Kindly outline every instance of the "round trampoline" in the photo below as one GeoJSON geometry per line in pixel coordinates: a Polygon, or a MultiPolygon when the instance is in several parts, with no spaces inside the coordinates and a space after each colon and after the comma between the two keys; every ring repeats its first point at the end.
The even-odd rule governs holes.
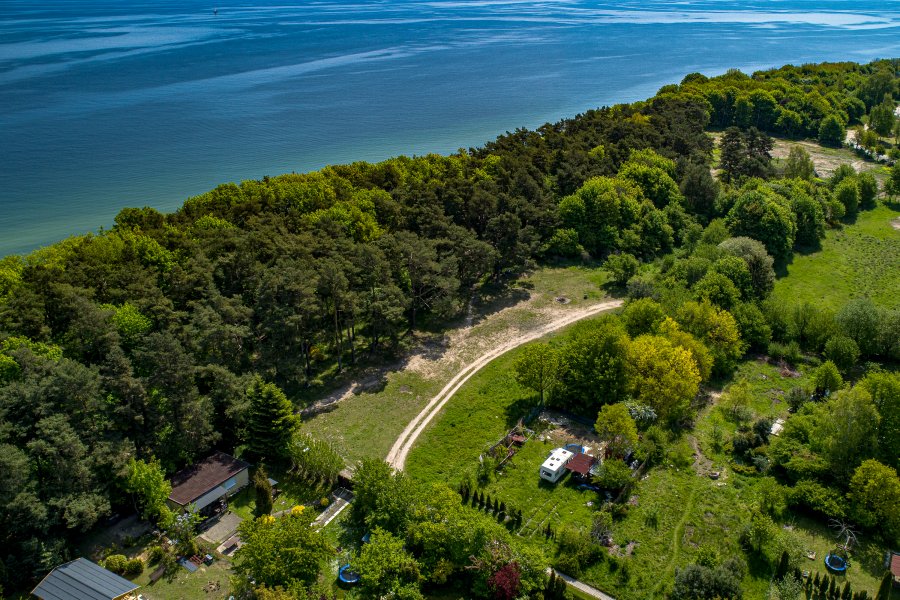
{"type": "Polygon", "coordinates": [[[844,573],[847,569],[847,562],[846,558],[836,554],[829,553],[824,560],[826,567],[830,570],[836,573],[844,573]]]}
{"type": "Polygon", "coordinates": [[[575,454],[584,454],[584,447],[576,443],[565,444],[564,449],[575,454]]]}
{"type": "Polygon", "coordinates": [[[351,584],[359,583],[360,577],[360,574],[353,570],[350,564],[342,566],[339,570],[339,580],[344,583],[351,584]]]}

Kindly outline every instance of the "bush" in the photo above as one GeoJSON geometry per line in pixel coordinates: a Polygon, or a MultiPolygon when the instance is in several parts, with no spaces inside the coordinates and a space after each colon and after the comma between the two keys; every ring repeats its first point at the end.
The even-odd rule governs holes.
{"type": "Polygon", "coordinates": [[[843,518],[846,514],[846,503],[843,495],[834,489],[826,487],[813,480],[805,479],[797,482],[792,488],[788,488],[786,497],[787,503],[793,507],[803,507],[823,517],[830,518],[843,518]]]}
{"type": "Polygon", "coordinates": [[[144,569],[144,565],[143,561],[139,558],[134,558],[129,560],[128,560],[125,566],[124,574],[130,577],[134,577],[141,574],[144,569]]]}
{"type": "Polygon", "coordinates": [[[802,405],[811,400],[810,393],[805,389],[801,387],[794,387],[786,394],[786,400],[792,412],[798,411],[802,405]]]}
{"type": "Polygon", "coordinates": [[[106,558],[103,564],[104,568],[116,574],[123,574],[128,566],[128,560],[123,554],[113,554],[106,558]]]}
{"type": "Polygon", "coordinates": [[[843,335],[835,335],[830,338],[825,346],[825,356],[834,363],[841,372],[845,372],[855,366],[860,356],[859,347],[853,339],[843,335]]]}
{"type": "Polygon", "coordinates": [[[613,255],[608,258],[605,265],[606,269],[610,272],[611,280],[617,285],[625,285],[637,272],[640,266],[640,263],[637,258],[630,254],[624,253],[613,255]]]}
{"type": "Polygon", "coordinates": [[[802,356],[801,350],[799,345],[796,341],[792,341],[786,344],[776,342],[771,342],[768,346],[768,354],[771,359],[775,361],[783,360],[792,365],[797,364],[800,360],[802,356]]]}
{"type": "Polygon", "coordinates": [[[154,546],[149,549],[148,555],[148,564],[155,564],[160,562],[165,554],[165,550],[160,546],[154,546]]]}

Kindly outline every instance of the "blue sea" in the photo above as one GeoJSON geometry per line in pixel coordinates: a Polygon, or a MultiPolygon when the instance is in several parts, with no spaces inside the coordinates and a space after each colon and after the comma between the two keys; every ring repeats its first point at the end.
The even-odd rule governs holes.
{"type": "Polygon", "coordinates": [[[63,238],[109,226],[123,206],[151,206],[167,211],[217,184],[359,160],[377,161],[400,154],[446,153],[480,144],[516,127],[532,127],[599,106],[644,98],[695,70],[714,76],[734,66],[748,72],[781,64],[900,57],[900,0],[713,0],[597,2],[582,0],[381,0],[286,2],[70,0],[1,0],[0,5],[0,255],[25,252],[63,238]]]}

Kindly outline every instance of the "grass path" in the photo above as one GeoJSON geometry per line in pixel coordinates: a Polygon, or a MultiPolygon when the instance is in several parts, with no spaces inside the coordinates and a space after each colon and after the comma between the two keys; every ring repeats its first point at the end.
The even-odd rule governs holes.
{"type": "Polygon", "coordinates": [[[671,550],[669,554],[668,565],[664,574],[659,580],[653,591],[652,597],[657,597],[661,588],[673,573],[680,553],[681,545],[681,540],[684,534],[684,530],[689,514],[693,511],[699,487],[692,487],[691,494],[686,504],[681,518],[675,528],[673,534],[671,550]]]}
{"type": "Polygon", "coordinates": [[[468,380],[482,368],[496,358],[521,345],[533,341],[578,321],[619,307],[624,303],[621,299],[607,301],[584,308],[556,319],[530,332],[519,335],[483,354],[460,370],[403,430],[386,457],[386,462],[398,470],[404,469],[407,455],[428,425],[440,412],[443,407],[468,380]]]}

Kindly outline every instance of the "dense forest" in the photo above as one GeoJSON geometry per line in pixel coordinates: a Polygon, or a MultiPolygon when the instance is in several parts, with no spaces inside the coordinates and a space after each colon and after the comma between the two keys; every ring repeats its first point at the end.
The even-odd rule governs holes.
{"type": "MultiPolygon", "coordinates": [[[[797,248],[815,248],[829,227],[838,226],[874,204],[879,191],[874,178],[844,168],[828,181],[815,178],[808,156],[794,152],[779,171],[771,162],[772,133],[840,145],[853,124],[883,122],[899,96],[900,60],[787,67],[748,75],[734,70],[713,79],[695,73],[646,101],[598,109],[530,131],[519,129],[483,146],[448,156],[400,157],[377,164],[359,163],[226,185],[188,200],[173,214],[134,208],[121,210],[112,229],[0,261],[0,472],[0,584],[15,589],[71,556],[73,543],[129,500],[128,475],[133,459],[156,460],[168,474],[217,448],[259,447],[261,397],[311,398],[344,370],[401,354],[413,330],[442,327],[461,312],[482,284],[501,286],[537,263],[552,259],[603,260],[635,302],[619,323],[605,325],[565,360],[552,401],[593,416],[600,407],[573,361],[606,352],[621,362],[622,377],[610,377],[608,398],[630,397],[649,406],[667,424],[690,419],[690,402],[701,380],[727,375],[747,349],[825,352],[836,371],[851,367],[860,359],[900,360],[900,316],[859,302],[835,314],[766,302],[778,270],[797,248]],[[670,395],[662,394],[645,369],[684,374],[670,395]],[[717,162],[708,128],[723,129],[717,162]],[[637,274],[641,263],[654,263],[654,275],[637,274]],[[646,361],[638,374],[627,352],[646,361]]],[[[836,410],[858,410],[863,387],[871,407],[892,397],[887,376],[871,375],[856,387],[806,411],[773,451],[775,464],[789,476],[827,490],[835,476],[827,460],[840,460],[845,478],[866,458],[897,466],[897,413],[889,431],[866,431],[859,443],[880,440],[851,461],[814,448],[816,427],[839,436],[827,419],[836,410]],[[812,448],[804,464],[791,459],[788,449],[804,444],[812,448]]],[[[376,523],[396,535],[415,536],[413,523],[376,523]]],[[[900,171],[894,166],[887,193],[900,193],[900,171]]],[[[806,503],[828,502],[828,494],[811,487],[806,503]]],[[[742,451],[751,454],[755,443],[750,432],[742,451]]],[[[354,509],[363,521],[364,501],[354,509]]]]}

